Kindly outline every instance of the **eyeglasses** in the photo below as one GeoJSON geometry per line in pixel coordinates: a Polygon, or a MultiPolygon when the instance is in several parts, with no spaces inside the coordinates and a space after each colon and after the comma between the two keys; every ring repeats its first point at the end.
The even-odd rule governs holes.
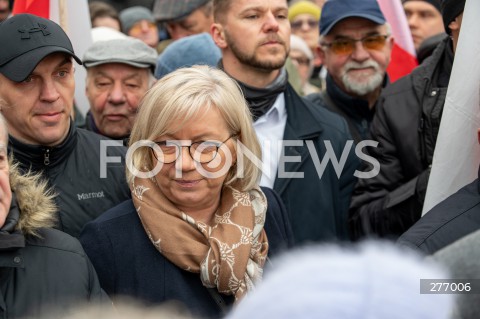
{"type": "Polygon", "coordinates": [[[160,148],[161,152],[152,149],[154,155],[157,160],[165,164],[169,164],[175,162],[179,158],[181,151],[183,147],[187,147],[190,155],[193,160],[199,163],[204,164],[208,163],[214,160],[217,155],[219,150],[221,146],[225,143],[231,138],[237,135],[230,135],[226,140],[222,142],[214,141],[201,141],[193,143],[189,145],[182,145],[178,144],[174,141],[163,141],[155,142],[160,148]]]}
{"type": "Polygon", "coordinates": [[[319,23],[320,22],[316,20],[312,20],[308,19],[310,20],[300,20],[292,22],[291,23],[291,28],[295,30],[298,30],[302,28],[304,24],[307,24],[309,28],[317,28],[319,23]]]}
{"type": "Polygon", "coordinates": [[[290,59],[295,62],[299,65],[308,66],[310,66],[310,59],[309,59],[305,57],[294,57],[290,56],[290,59]]]}
{"type": "Polygon", "coordinates": [[[349,55],[355,50],[355,46],[356,42],[361,42],[364,48],[370,50],[380,50],[384,48],[387,39],[390,35],[370,35],[359,39],[355,39],[347,38],[339,39],[335,40],[330,43],[323,42],[321,45],[329,48],[334,54],[345,55],[349,55]]]}

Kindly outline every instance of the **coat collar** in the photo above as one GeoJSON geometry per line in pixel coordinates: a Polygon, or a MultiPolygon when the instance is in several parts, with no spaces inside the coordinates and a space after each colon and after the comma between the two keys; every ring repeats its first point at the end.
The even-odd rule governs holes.
{"type": "MultiPolygon", "coordinates": [[[[326,83],[326,89],[327,93],[330,97],[341,110],[350,117],[356,120],[366,119],[369,123],[373,118],[375,112],[375,108],[370,108],[367,100],[352,97],[346,93],[337,85],[333,79],[330,74],[327,74],[326,83]]],[[[384,87],[388,84],[389,80],[387,74],[383,81],[382,87],[384,87]]]]}
{"type": "MultiPolygon", "coordinates": [[[[289,145],[284,145],[284,155],[280,156],[279,171],[284,168],[284,172],[302,174],[300,168],[311,155],[305,141],[315,139],[322,133],[323,129],[317,120],[315,115],[312,109],[314,106],[308,103],[300,97],[288,83],[285,93],[285,105],[287,112],[287,121],[284,133],[284,143],[289,143],[289,145]]],[[[292,178],[288,178],[284,176],[280,178],[278,172],[274,184],[274,188],[280,196],[285,191],[292,178]]]]}
{"type": "Polygon", "coordinates": [[[284,95],[285,97],[285,105],[287,113],[287,121],[284,136],[284,140],[291,139],[289,140],[297,139],[301,140],[306,139],[313,138],[321,134],[323,129],[319,124],[311,108],[315,107],[307,102],[298,95],[290,84],[288,84],[284,95]]]}
{"type": "Polygon", "coordinates": [[[56,166],[64,161],[64,159],[68,157],[75,148],[77,141],[77,133],[76,128],[72,121],[70,121],[70,126],[68,134],[62,143],[53,147],[49,147],[38,145],[26,144],[9,135],[9,153],[13,153],[14,158],[20,163],[22,170],[27,170],[32,169],[36,171],[56,166]]]}

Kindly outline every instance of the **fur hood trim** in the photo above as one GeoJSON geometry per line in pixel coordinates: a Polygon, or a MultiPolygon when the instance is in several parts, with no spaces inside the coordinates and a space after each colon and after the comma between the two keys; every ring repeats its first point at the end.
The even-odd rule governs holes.
{"type": "Polygon", "coordinates": [[[56,223],[57,210],[54,199],[56,195],[48,186],[48,183],[42,178],[41,174],[34,174],[30,171],[25,174],[20,173],[18,165],[10,161],[10,183],[12,191],[15,192],[20,213],[20,218],[17,227],[24,235],[28,235],[39,236],[37,230],[40,228],[52,228],[56,223]]]}

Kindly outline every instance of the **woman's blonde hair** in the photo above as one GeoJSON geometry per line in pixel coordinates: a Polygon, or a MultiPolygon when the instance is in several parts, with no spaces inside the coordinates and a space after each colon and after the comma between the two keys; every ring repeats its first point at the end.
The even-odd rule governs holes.
{"type": "MultiPolygon", "coordinates": [[[[145,140],[153,141],[160,136],[177,132],[189,121],[197,117],[203,112],[207,112],[212,108],[218,109],[226,123],[229,130],[255,157],[261,160],[261,149],[252,124],[252,117],[244,97],[237,83],[222,71],[208,66],[197,66],[179,69],[167,75],[157,82],[146,94],[140,104],[137,117],[131,133],[129,144],[131,146],[138,141],[145,140]],[[172,127],[173,122],[180,124],[176,127],[172,127]]],[[[234,184],[243,191],[249,190],[258,184],[262,171],[242,152],[238,153],[243,166],[241,179],[237,175],[236,166],[232,167],[227,176],[225,184],[234,184]]],[[[147,147],[141,147],[132,154],[132,165],[139,170],[152,170],[154,165],[151,150],[147,147]]],[[[127,178],[130,184],[134,181],[134,176],[127,167],[127,178]]],[[[210,123],[204,123],[207,127],[210,123]]]]}

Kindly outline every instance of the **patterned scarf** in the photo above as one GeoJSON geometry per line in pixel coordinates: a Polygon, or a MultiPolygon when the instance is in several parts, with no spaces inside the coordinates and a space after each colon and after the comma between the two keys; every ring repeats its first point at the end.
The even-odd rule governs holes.
{"type": "Polygon", "coordinates": [[[248,192],[241,192],[230,186],[225,186],[222,190],[220,204],[214,219],[214,226],[210,226],[204,223],[195,221],[192,217],[181,211],[161,193],[154,178],[150,179],[143,179],[137,178],[131,186],[133,203],[139,215],[146,232],[156,249],[166,258],[183,270],[200,274],[203,285],[209,288],[216,288],[221,293],[235,296],[236,301],[240,300],[261,279],[264,265],[268,251],[268,243],[266,234],[263,228],[265,220],[267,204],[265,195],[258,187],[248,192]]]}

